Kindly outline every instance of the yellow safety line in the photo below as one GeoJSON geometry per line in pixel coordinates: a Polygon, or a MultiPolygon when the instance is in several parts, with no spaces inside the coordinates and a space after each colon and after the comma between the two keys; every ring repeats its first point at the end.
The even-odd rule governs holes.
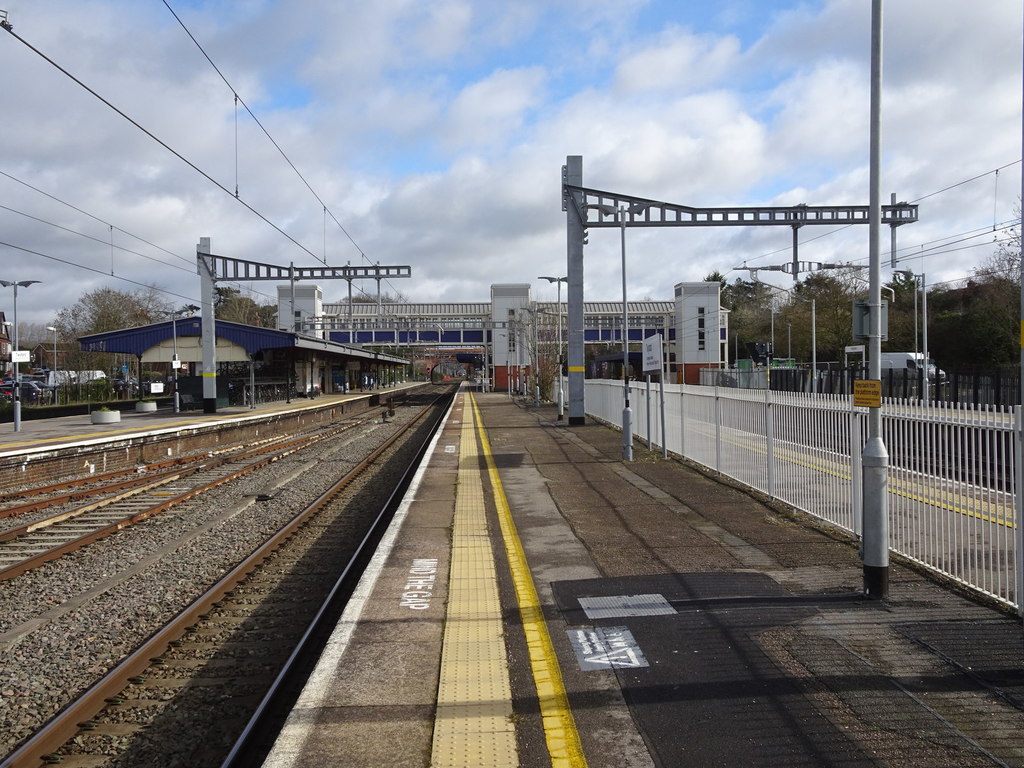
{"type": "Polygon", "coordinates": [[[486,519],[486,508],[475,433],[471,419],[464,415],[460,439],[460,453],[454,517],[448,599],[431,759],[431,768],[515,768],[518,764],[515,729],[501,606],[497,583],[497,572],[486,519]]]}
{"type": "Polygon", "coordinates": [[[496,466],[475,398],[472,394],[468,394],[477,427],[482,452],[486,459],[498,516],[527,643],[531,667],[537,691],[547,746],[553,768],[586,768],[587,764],[566,693],[557,659],[522,544],[517,532],[496,466]]]}

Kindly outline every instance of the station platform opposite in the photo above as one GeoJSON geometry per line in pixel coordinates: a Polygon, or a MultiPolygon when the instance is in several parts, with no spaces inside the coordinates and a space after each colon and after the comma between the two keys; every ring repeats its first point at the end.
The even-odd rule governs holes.
{"type": "Polygon", "coordinates": [[[769,508],[741,490],[636,446],[632,463],[621,462],[621,434],[598,424],[570,428],[555,420],[554,408],[533,408],[500,394],[463,391],[313,675],[264,766],[275,768],[315,765],[356,767],[533,766],[616,768],[703,766],[1024,766],[1024,669],[1020,621],[894,564],[887,601],[868,601],[860,596],[862,575],[855,544],[797,514],[769,508]]]}
{"type": "Polygon", "coordinates": [[[0,424],[0,456],[23,455],[65,445],[111,442],[135,435],[188,429],[204,425],[214,425],[234,420],[307,410],[320,410],[348,402],[376,398],[382,401],[402,394],[423,384],[412,383],[391,388],[320,396],[312,399],[300,398],[260,403],[252,407],[245,405],[219,406],[216,412],[211,414],[198,410],[182,410],[176,413],[169,405],[150,411],[138,412],[131,410],[122,410],[114,423],[92,423],[89,414],[22,420],[19,431],[15,431],[12,422],[0,424]]]}

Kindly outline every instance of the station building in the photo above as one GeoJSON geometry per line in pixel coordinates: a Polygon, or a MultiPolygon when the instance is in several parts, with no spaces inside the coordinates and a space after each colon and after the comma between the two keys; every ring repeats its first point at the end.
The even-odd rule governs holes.
{"type": "MultiPolygon", "coordinates": [[[[299,332],[344,345],[373,348],[438,360],[461,353],[477,353],[483,364],[477,367],[493,384],[494,389],[507,389],[516,377],[536,364],[538,355],[565,360],[567,302],[535,301],[529,283],[501,283],[491,285],[489,302],[451,303],[395,303],[365,302],[324,303],[322,291],[315,285],[278,286],[278,317],[292,320],[299,332]]],[[[727,359],[728,311],[720,307],[720,284],[716,282],[677,283],[673,301],[627,301],[628,339],[638,360],[641,341],[659,332],[666,341],[669,380],[699,382],[699,368],[722,367],[727,359]]],[[[584,302],[584,344],[590,349],[588,376],[606,375],[612,366],[602,364],[622,359],[609,350],[622,346],[622,302],[584,302]]]]}

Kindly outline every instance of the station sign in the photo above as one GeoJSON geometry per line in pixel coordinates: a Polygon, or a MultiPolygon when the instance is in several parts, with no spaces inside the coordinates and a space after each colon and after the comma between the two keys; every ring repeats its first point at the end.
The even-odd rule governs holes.
{"type": "Polygon", "coordinates": [[[643,372],[656,371],[660,371],[662,366],[663,356],[663,338],[660,333],[646,337],[643,341],[643,372]]]}

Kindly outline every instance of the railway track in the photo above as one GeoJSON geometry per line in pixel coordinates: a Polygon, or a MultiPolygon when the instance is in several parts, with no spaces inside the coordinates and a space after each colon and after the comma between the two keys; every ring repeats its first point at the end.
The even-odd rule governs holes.
{"type": "Polygon", "coordinates": [[[121,490],[148,483],[162,475],[167,475],[198,462],[208,462],[213,458],[243,451],[248,447],[284,440],[286,436],[277,436],[253,443],[234,445],[151,463],[141,464],[129,469],[122,469],[100,474],[92,474],[49,484],[7,491],[0,505],[0,524],[48,508],[72,503],[86,499],[115,493],[121,490]]]}
{"type": "MultiPolygon", "coordinates": [[[[418,408],[418,417],[353,466],[320,448],[319,468],[338,462],[346,466],[342,477],[299,510],[244,559],[161,626],[150,632],[149,637],[0,764],[3,768],[41,765],[49,761],[78,766],[136,765],[157,766],[218,765],[258,710],[264,716],[274,710],[273,682],[292,679],[282,668],[301,663],[312,651],[301,650],[302,643],[315,643],[316,631],[308,628],[317,616],[332,624],[331,617],[341,612],[350,587],[376,542],[375,528],[386,526],[386,500],[401,492],[403,484],[440,419],[446,402],[418,408]]],[[[283,490],[289,483],[281,480],[265,495],[272,504],[285,503],[283,490]]]]}
{"type": "Polygon", "coordinates": [[[236,447],[230,450],[192,458],[184,467],[172,462],[170,468],[161,468],[154,474],[148,472],[136,478],[122,479],[119,472],[106,483],[94,484],[61,497],[49,497],[28,503],[21,508],[7,508],[5,516],[10,518],[40,509],[41,505],[54,506],[64,499],[73,502],[87,496],[103,496],[101,500],[67,508],[0,533],[0,579],[9,579],[173,507],[211,489],[324,440],[333,438],[379,415],[383,410],[377,410],[337,425],[297,436],[275,438],[253,447],[236,447]]]}

